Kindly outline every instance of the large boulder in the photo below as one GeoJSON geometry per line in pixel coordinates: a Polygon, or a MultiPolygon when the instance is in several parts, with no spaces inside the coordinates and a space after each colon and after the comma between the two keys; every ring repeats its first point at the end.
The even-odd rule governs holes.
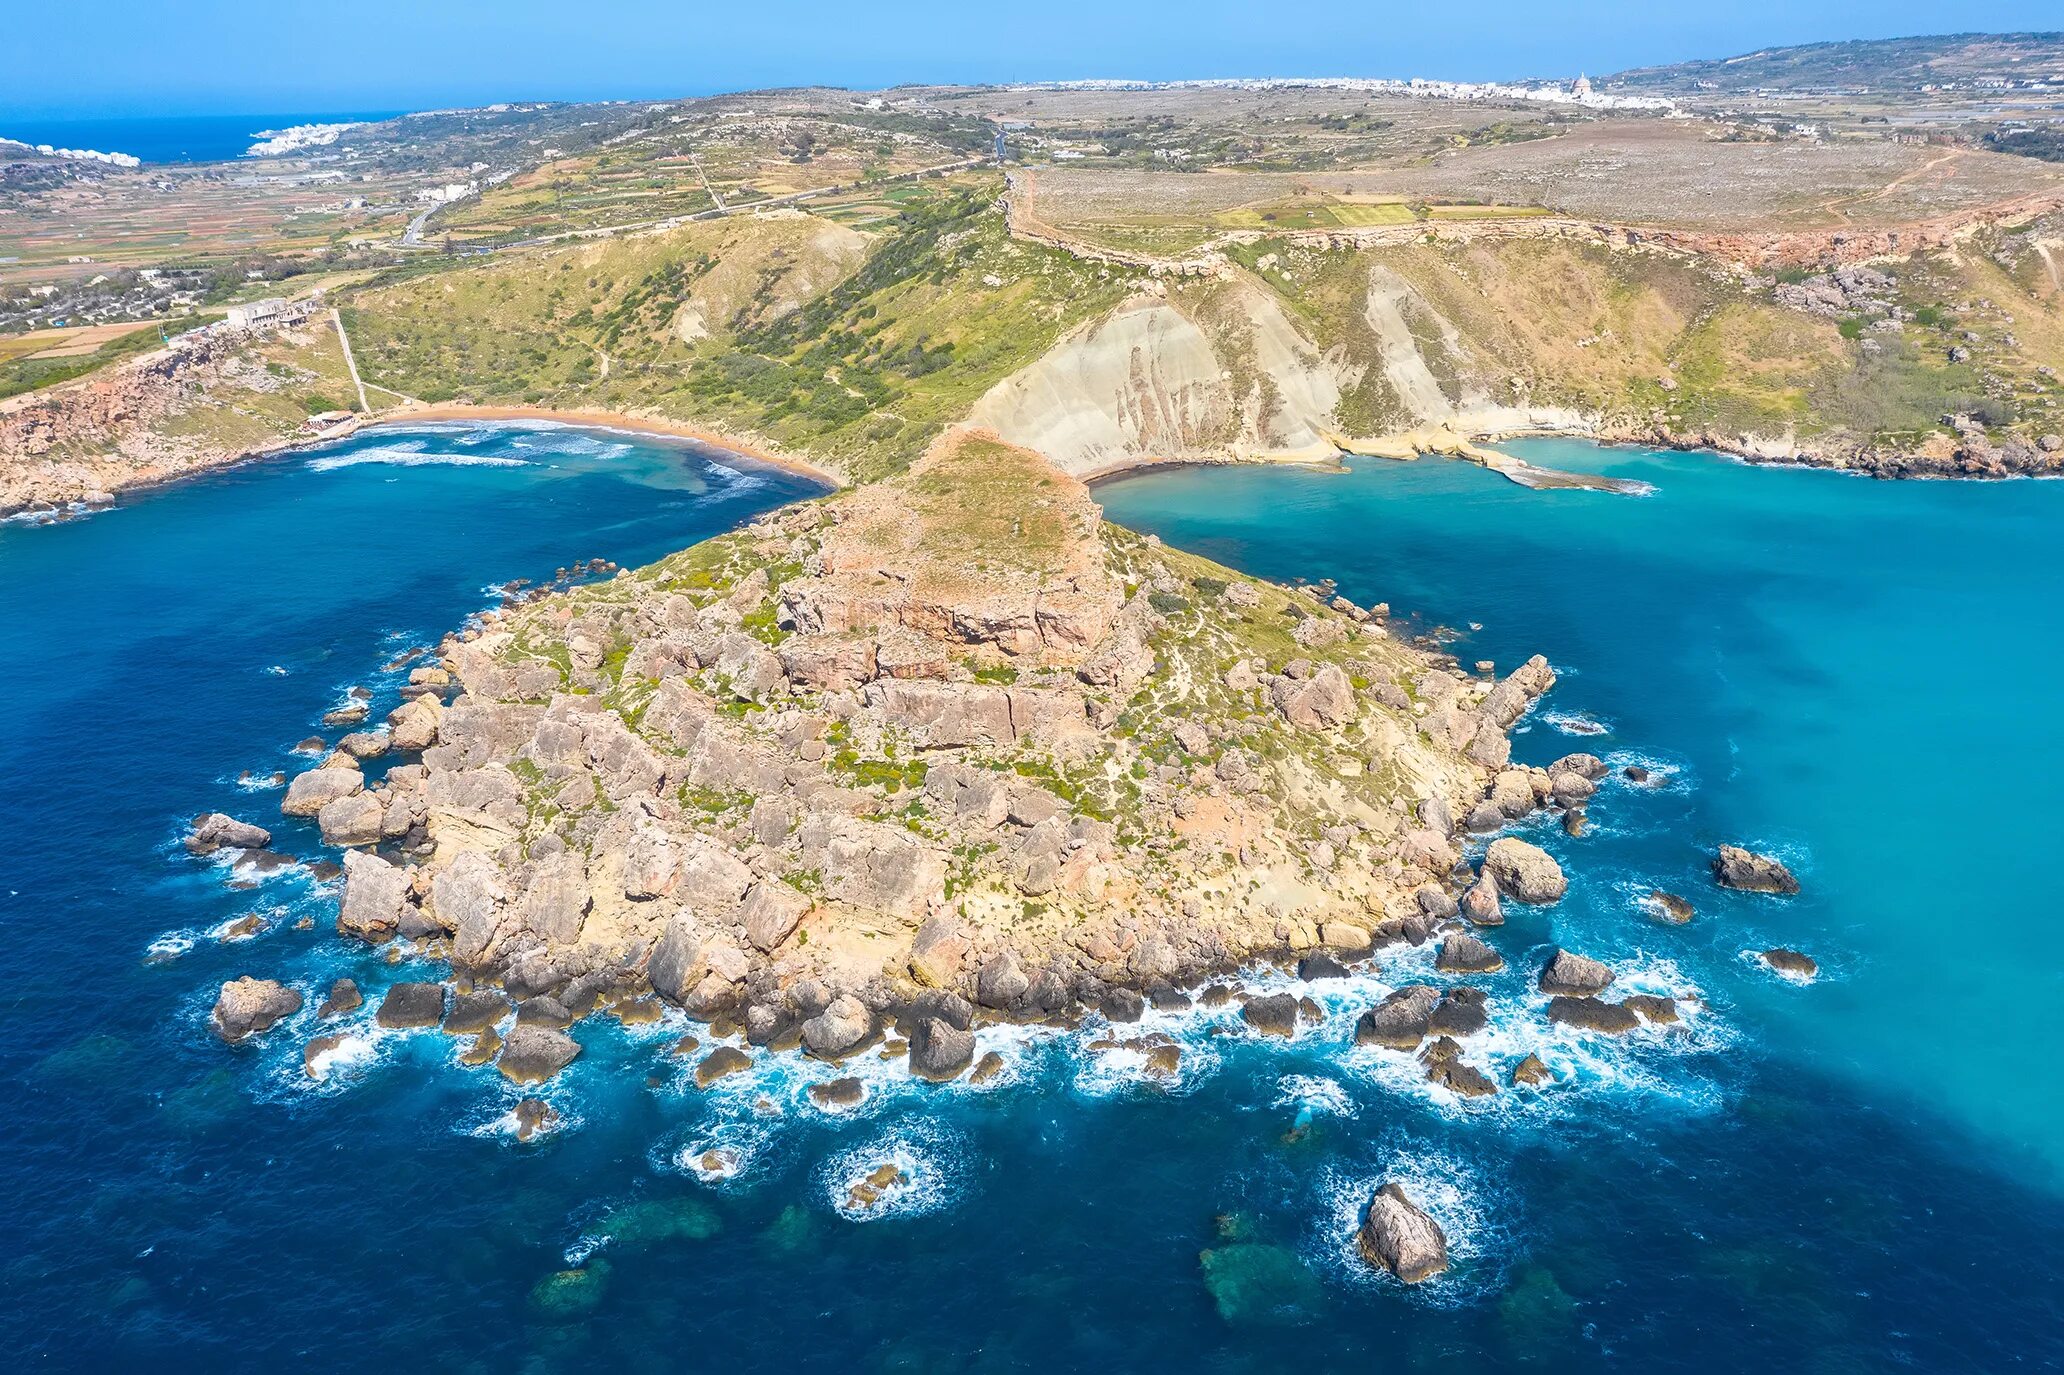
{"type": "Polygon", "coordinates": [[[810,1054],[822,1059],[837,1060],[850,1055],[868,1043],[874,1035],[874,1018],[866,1005],[852,995],[840,995],[824,1011],[804,1022],[802,1028],[803,1044],[810,1054]]]}
{"type": "Polygon", "coordinates": [[[1402,1186],[1394,1181],[1385,1183],[1375,1193],[1365,1213],[1357,1239],[1358,1249],[1369,1264],[1387,1271],[1408,1284],[1417,1284],[1445,1270],[1448,1262],[1446,1240],[1440,1226],[1412,1201],[1402,1186]]]}
{"type": "Polygon", "coordinates": [[[1558,948],[1543,967],[1538,978],[1538,988],[1543,993],[1576,997],[1592,997],[1604,991],[1614,980],[1613,971],[1602,962],[1558,948]]]}
{"type": "Polygon", "coordinates": [[[918,983],[932,988],[947,989],[957,985],[971,949],[970,943],[953,920],[942,915],[934,915],[921,925],[914,938],[909,963],[910,974],[918,983]]]}
{"type": "Polygon", "coordinates": [[[983,964],[977,977],[977,1000],[985,1006],[1005,1011],[1017,1004],[1030,990],[1031,981],[1012,952],[1004,951],[983,964]]]}
{"type": "Polygon", "coordinates": [[[1253,996],[1246,999],[1242,1008],[1242,1018],[1259,1034],[1289,1038],[1295,1034],[1298,1016],[1297,999],[1290,993],[1263,996],[1253,996]]]}
{"type": "Polygon", "coordinates": [[[327,804],[363,791],[364,778],[358,769],[319,767],[296,776],[290,783],[281,807],[282,813],[289,816],[310,817],[317,816],[327,804]]]}
{"type": "Polygon", "coordinates": [[[1507,836],[1493,841],[1486,852],[1483,869],[1496,880],[1500,893],[1529,904],[1543,904],[1557,902],[1567,891],[1567,881],[1555,860],[1542,849],[1518,838],[1507,836]]]}
{"type": "Polygon", "coordinates": [[[434,696],[422,695],[405,702],[388,715],[389,743],[393,749],[413,752],[425,750],[437,743],[439,724],[443,711],[441,703],[434,696]]]}
{"type": "Polygon", "coordinates": [[[1326,664],[1305,679],[1277,678],[1271,688],[1271,698],[1276,708],[1291,725],[1316,729],[1336,728],[1352,720],[1356,712],[1354,689],[1346,674],[1336,665],[1326,664]]]}
{"type": "Polygon", "coordinates": [[[396,934],[408,899],[409,879],[407,871],[371,853],[353,849],[343,855],[344,890],[337,923],[338,932],[376,944],[387,941],[396,934]]]}
{"type": "Polygon", "coordinates": [[[1458,907],[1460,914],[1473,924],[1479,926],[1501,926],[1505,920],[1497,881],[1486,871],[1466,890],[1458,907]]]}
{"type": "Polygon", "coordinates": [[[1440,1001],[1440,991],[1429,985],[1410,985],[1393,992],[1375,1007],[1362,1014],[1355,1027],[1355,1041],[1357,1045],[1372,1044],[1400,1050],[1415,1049],[1427,1033],[1429,1017],[1440,1001]]]}
{"type": "Polygon", "coordinates": [[[361,791],[345,797],[337,798],[323,805],[318,813],[318,824],[325,844],[347,847],[377,844],[383,837],[386,805],[378,795],[361,791]]]}
{"type": "Polygon", "coordinates": [[[212,1028],[221,1039],[232,1043],[261,1032],[299,1011],[303,1004],[303,994],[276,981],[245,976],[222,984],[211,1015],[212,1028]]]}
{"type": "Polygon", "coordinates": [[[581,1053],[581,1045],[562,1030],[538,1025],[518,1024],[505,1037],[498,1067],[504,1077],[517,1084],[537,1083],[550,1079],[581,1053]]]}
{"type": "Polygon", "coordinates": [[[376,1015],[376,1022],[382,1027],[403,1029],[436,1026],[443,1020],[446,1008],[446,989],[441,983],[403,982],[392,986],[386,994],[376,1015]]]}
{"type": "Polygon", "coordinates": [[[806,895],[780,880],[769,879],[755,883],[745,895],[740,912],[745,936],[754,946],[764,952],[773,952],[792,935],[810,910],[811,904],[806,895]]]}
{"type": "Polygon", "coordinates": [[[226,848],[243,849],[263,849],[271,843],[271,833],[263,828],[237,820],[221,813],[209,813],[196,818],[185,841],[185,847],[191,854],[204,855],[226,848]]]}
{"type": "Polygon", "coordinates": [[[919,1019],[911,1028],[908,1040],[909,1066],[912,1074],[940,1083],[955,1078],[972,1063],[975,1041],[971,1030],[955,1026],[943,1017],[931,1016],[919,1019]]]}
{"type": "Polygon", "coordinates": [[[655,991],[675,1004],[686,1005],[696,988],[710,972],[703,941],[687,918],[678,916],[671,920],[652,952],[647,964],[648,979],[655,991]]]}
{"type": "Polygon", "coordinates": [[[1738,890],[1779,895],[1796,895],[1801,889],[1795,877],[1783,863],[1774,858],[1752,852],[1739,846],[1722,845],[1712,865],[1715,879],[1720,886],[1738,890]]]}
{"type": "Polygon", "coordinates": [[[1616,1035],[1634,1030],[1641,1024],[1635,1012],[1621,1005],[1590,997],[1574,997],[1561,995],[1551,998],[1547,1012],[1550,1021],[1557,1024],[1616,1035]]]}
{"type": "Polygon", "coordinates": [[[1471,974],[1496,972],[1504,967],[1504,961],[1500,955],[1478,938],[1466,932],[1457,932],[1443,939],[1436,957],[1436,968],[1438,972],[1471,974]]]}

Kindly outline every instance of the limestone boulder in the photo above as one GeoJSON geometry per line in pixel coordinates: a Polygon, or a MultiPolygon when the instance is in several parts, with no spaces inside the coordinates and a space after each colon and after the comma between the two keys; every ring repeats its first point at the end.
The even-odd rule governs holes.
{"type": "Polygon", "coordinates": [[[820,1059],[837,1060],[853,1054],[873,1038],[874,1020],[872,1012],[857,997],[842,995],[833,1000],[825,1010],[804,1022],[801,1033],[804,1046],[810,1054],[820,1059]]]}
{"type": "Polygon", "coordinates": [[[1483,869],[1496,880],[1501,894],[1510,896],[1521,902],[1536,905],[1556,902],[1566,893],[1567,882],[1557,862],[1541,848],[1509,835],[1493,841],[1486,852],[1483,869]]]}
{"type": "Polygon", "coordinates": [[[318,824],[325,844],[346,847],[377,844],[383,837],[387,805],[378,795],[361,791],[326,803],[318,812],[318,824]]]}
{"type": "Polygon", "coordinates": [[[1602,962],[1557,948],[1539,973],[1537,985],[1542,993],[1578,997],[1592,997],[1604,991],[1614,980],[1613,971],[1602,962]]]}
{"type": "Polygon", "coordinates": [[[1755,853],[1739,846],[1722,845],[1713,863],[1714,878],[1720,886],[1743,891],[1789,896],[1799,893],[1800,886],[1796,878],[1783,863],[1772,857],[1755,853]]]}
{"type": "Polygon", "coordinates": [[[211,1027],[222,1040],[233,1043],[262,1032],[299,1011],[303,1005],[303,994],[276,981],[244,976],[222,984],[211,1014],[211,1027]]]}
{"type": "Polygon", "coordinates": [[[1409,985],[1392,993],[1374,1008],[1364,1012],[1355,1027],[1355,1042],[1359,1045],[1374,1045],[1403,1050],[1415,1049],[1427,1034],[1429,1017],[1440,1001],[1440,992],[1430,985],[1409,985]]]}
{"type": "Polygon", "coordinates": [[[1438,1224],[1411,1199],[1401,1184],[1391,1180],[1377,1189],[1366,1211],[1357,1238],[1358,1249],[1367,1262],[1409,1284],[1421,1283],[1448,1268],[1447,1239],[1438,1224]]]}
{"type": "Polygon", "coordinates": [[[758,950],[771,953],[784,944],[800,925],[812,906],[809,898],[785,882],[769,879],[753,884],[742,901],[740,915],[745,936],[758,950]]]}
{"type": "Polygon", "coordinates": [[[354,769],[318,767],[298,775],[290,782],[281,806],[282,813],[289,816],[310,817],[318,815],[326,804],[364,791],[363,775],[354,769]]]}
{"type": "Polygon", "coordinates": [[[337,923],[339,933],[377,944],[396,936],[404,911],[408,907],[409,879],[407,871],[371,853],[354,849],[343,855],[344,890],[337,923]]]}
{"type": "Polygon", "coordinates": [[[562,1030],[542,1026],[518,1024],[504,1039],[498,1069],[505,1078],[516,1084],[530,1084],[548,1081],[581,1054],[581,1045],[562,1030]]]}
{"type": "Polygon", "coordinates": [[[937,1082],[943,1082],[957,1077],[972,1064],[975,1042],[972,1030],[954,1025],[943,1017],[923,1017],[912,1026],[908,1040],[909,1068],[914,1075],[937,1082]]]}
{"type": "Polygon", "coordinates": [[[1275,680],[1270,689],[1271,702],[1290,725],[1313,729],[1335,729],[1351,721],[1356,713],[1354,689],[1345,672],[1336,665],[1327,664],[1301,681],[1284,676],[1275,680]]]}
{"type": "Polygon", "coordinates": [[[1466,932],[1456,932],[1442,941],[1436,957],[1436,971],[1447,973],[1486,973],[1495,972],[1504,968],[1504,961],[1498,953],[1476,937],[1466,932]]]}
{"type": "Polygon", "coordinates": [[[265,829],[233,818],[221,813],[209,813],[196,818],[184,843],[188,852],[197,855],[206,855],[222,849],[263,849],[271,843],[271,833],[265,829]]]}

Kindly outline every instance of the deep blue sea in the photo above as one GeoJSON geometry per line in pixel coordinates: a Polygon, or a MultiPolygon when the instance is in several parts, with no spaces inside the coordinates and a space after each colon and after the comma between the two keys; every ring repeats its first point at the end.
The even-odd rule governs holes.
{"type": "Polygon", "coordinates": [[[368,989],[427,975],[333,936],[334,895],[299,870],[256,881],[181,853],[185,819],[215,807],[273,826],[278,848],[323,854],[238,775],[296,767],[287,750],[356,684],[393,704],[397,656],[492,602],[496,585],[597,555],[635,564],[815,490],[801,480],[692,447],[564,427],[441,427],[377,433],[154,492],[78,522],[0,532],[0,1082],[10,1085],[0,1157],[9,1239],[0,1266],[0,1347],[10,1368],[262,1370],[296,1361],[399,1369],[924,1371],[2041,1370],[2064,1367],[2064,1102],[2053,1067],[2064,956],[2047,928],[2048,779],[2058,776],[2062,484],[1895,484],[1560,442],[1522,446],[1533,459],[1645,480],[1651,496],[1528,491],[1466,464],[1363,462],[1349,475],[1250,469],[1151,472],[1098,489],[1111,517],[1268,577],[1336,577],[1348,595],[1460,631],[1464,661],[1547,652],[1564,677],[1517,742],[1533,762],[1582,747],[1654,770],[1660,787],[1607,786],[1583,840],[1536,828],[1573,877],[1569,898],[1490,933],[1511,969],[1481,980],[1500,1012],[1471,1057],[1498,1069],[1534,1050],[1557,1072],[1552,1089],[1463,1105],[1425,1084],[1400,1055],[1349,1047],[1352,1016],[1397,983],[1430,978],[1424,953],[1385,953],[1380,971],[1315,987],[1335,1016],[1290,1044],[1257,1045],[1206,1012],[1163,1022],[1187,1047],[1173,1091],[1053,1033],[984,1030],[1011,1070],[991,1087],[934,1089],[872,1064],[858,1110],[824,1113],[802,1091],[820,1072],[779,1056],[700,1095],[665,1049],[683,1028],[582,1024],[587,1053],[547,1091],[567,1125],[519,1146],[498,1077],[458,1066],[442,1033],[377,1033],[364,1016],[320,1083],[302,1070],[311,1011],[247,1046],[222,1047],[204,1026],[216,984],[243,971],[285,977],[313,992],[347,972],[368,989]],[[1626,986],[1699,996],[1687,1025],[1606,1043],[1543,1028],[1530,974],[1553,942],[1609,960],[1626,986]],[[1455,1269],[1416,1291],[1371,1277],[1352,1256],[1355,1210],[1386,1177],[1401,1177],[1450,1233],[1455,1269]],[[1776,849],[1807,888],[1791,902],[1715,891],[1703,858],[1722,839],[1776,849]],[[897,1159],[915,1186],[868,1221],[840,1211],[848,1180],[897,1159]],[[1782,942],[1822,960],[1817,983],[1785,983],[1740,953],[1782,942]],[[1638,900],[1654,884],[1694,900],[1691,926],[1658,926],[1638,900]],[[742,1162],[735,1178],[705,1181],[694,1166],[714,1146],[742,1162]],[[272,925],[244,942],[218,934],[254,912],[272,925]]]}
{"type": "Polygon", "coordinates": [[[96,118],[57,118],[17,117],[0,112],[0,138],[71,149],[130,154],[149,164],[227,161],[243,158],[259,132],[281,130],[298,125],[377,121],[396,117],[397,111],[299,114],[243,114],[182,116],[142,115],[96,118]]]}

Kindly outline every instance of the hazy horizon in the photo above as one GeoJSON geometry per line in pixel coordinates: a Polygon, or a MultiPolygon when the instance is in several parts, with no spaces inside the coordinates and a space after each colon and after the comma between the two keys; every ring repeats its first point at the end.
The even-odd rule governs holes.
{"type": "Polygon", "coordinates": [[[1257,26],[1252,8],[1211,0],[1179,6],[1148,0],[1123,8],[1060,0],[1031,15],[917,0],[879,6],[865,15],[818,0],[755,11],[685,15],[657,0],[599,0],[576,9],[539,0],[458,0],[431,13],[395,0],[371,0],[346,14],[302,0],[191,0],[173,27],[136,0],[116,0],[94,8],[50,7],[9,19],[17,59],[0,118],[46,121],[463,107],[498,102],[674,99],[805,84],[865,89],[912,84],[1000,84],[1052,80],[1358,76],[1482,81],[1575,76],[1814,42],[1960,32],[2034,31],[2057,27],[2055,7],[2035,0],[1994,0],[1962,6],[1946,26],[1940,8],[1910,0],[1805,4],[1752,0],[1720,10],[1675,10],[1625,3],[1588,3],[1546,11],[1522,0],[1480,0],[1462,25],[1451,12],[1424,7],[1312,6],[1291,22],[1257,26]]]}

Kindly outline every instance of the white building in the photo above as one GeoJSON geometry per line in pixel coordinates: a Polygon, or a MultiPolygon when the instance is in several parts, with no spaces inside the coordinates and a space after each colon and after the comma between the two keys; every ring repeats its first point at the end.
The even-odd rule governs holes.
{"type": "Polygon", "coordinates": [[[238,330],[248,330],[260,328],[283,320],[289,314],[290,306],[286,300],[279,298],[267,298],[262,300],[230,306],[227,313],[227,323],[230,328],[238,330]]]}

